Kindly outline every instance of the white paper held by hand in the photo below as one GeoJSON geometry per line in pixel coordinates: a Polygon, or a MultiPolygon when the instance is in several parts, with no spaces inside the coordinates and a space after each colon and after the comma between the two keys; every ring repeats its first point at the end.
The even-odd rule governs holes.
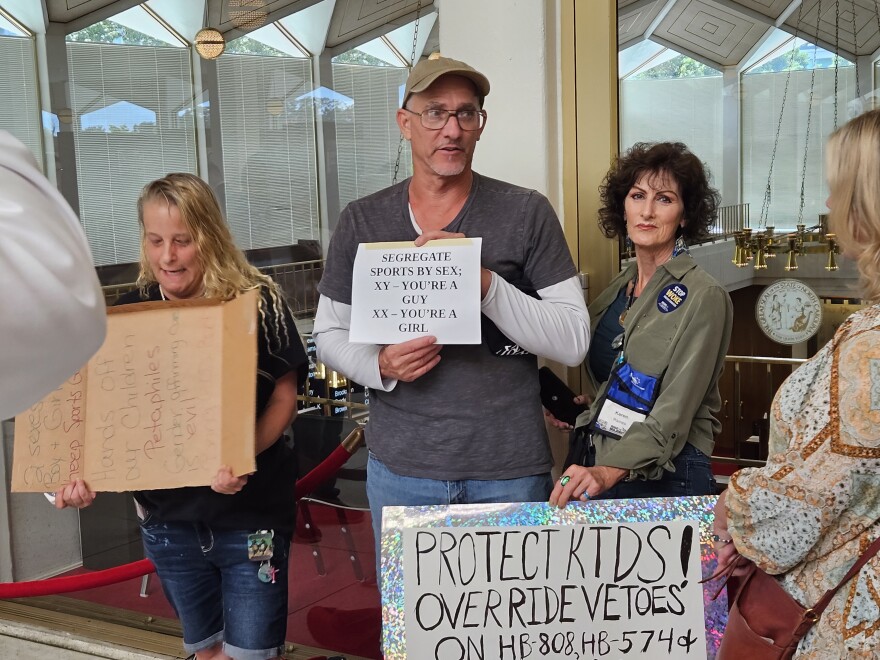
{"type": "Polygon", "coordinates": [[[354,263],[352,287],[352,309],[350,341],[354,343],[393,344],[428,335],[435,335],[439,344],[479,344],[481,340],[480,319],[480,270],[481,238],[459,238],[429,241],[425,246],[417,247],[411,242],[377,243],[360,244],[354,263]]]}

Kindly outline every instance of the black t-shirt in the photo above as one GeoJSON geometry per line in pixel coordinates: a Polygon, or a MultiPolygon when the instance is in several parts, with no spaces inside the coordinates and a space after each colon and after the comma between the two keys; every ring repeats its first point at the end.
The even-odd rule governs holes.
{"type": "MultiPolygon", "coordinates": [[[[134,492],[134,496],[145,509],[150,520],[190,522],[203,522],[219,529],[272,529],[291,532],[295,521],[295,500],[294,489],[297,476],[296,458],[291,446],[282,438],[256,457],[256,472],[250,476],[244,488],[235,495],[218,494],[206,486],[143,491],[134,492]]],[[[291,371],[296,371],[298,388],[302,390],[307,372],[307,357],[288,306],[284,303],[279,311],[284,315],[284,324],[280,323],[268,292],[263,288],[260,314],[266,316],[258,326],[258,349],[256,418],[262,414],[274,390],[275,381],[291,371]]],[[[138,289],[126,294],[116,303],[120,305],[140,302],[162,300],[158,285],[152,285],[143,297],[138,289]]]]}
{"type": "Polygon", "coordinates": [[[612,348],[612,341],[624,331],[619,321],[619,317],[627,307],[627,298],[626,291],[627,287],[623,287],[614,301],[605,312],[596,327],[591,341],[588,355],[590,368],[597,383],[605,382],[609,376],[615,360],[620,352],[619,348],[612,348]]]}

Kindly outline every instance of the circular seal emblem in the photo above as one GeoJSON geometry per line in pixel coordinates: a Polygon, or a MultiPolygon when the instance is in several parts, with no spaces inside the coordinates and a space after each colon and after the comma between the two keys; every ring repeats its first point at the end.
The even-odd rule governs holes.
{"type": "Polygon", "coordinates": [[[815,292],[805,284],[795,279],[782,279],[765,288],[758,298],[756,305],[756,319],[759,326],[767,336],[778,343],[790,345],[805,341],[814,335],[819,328],[822,316],[822,308],[821,301],[815,292]]]}

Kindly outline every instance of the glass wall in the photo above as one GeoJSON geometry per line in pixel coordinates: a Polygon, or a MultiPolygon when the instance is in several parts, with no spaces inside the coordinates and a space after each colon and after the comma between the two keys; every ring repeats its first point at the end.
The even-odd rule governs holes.
{"type": "Polygon", "coordinates": [[[170,172],[197,172],[195,131],[192,108],[193,92],[191,62],[188,50],[184,48],[70,41],[67,46],[70,87],[71,129],[74,137],[80,218],[85,228],[96,265],[101,266],[138,261],[140,238],[135,211],[138,195],[145,184],[170,172]]]}
{"type": "Polygon", "coordinates": [[[685,143],[711,169],[714,186],[722,188],[723,135],[722,124],[722,72],[679,54],[666,61],[655,65],[656,57],[648,65],[623,78],[620,83],[620,149],[624,150],[640,141],[677,141],[685,143]]]}
{"type": "Polygon", "coordinates": [[[220,133],[222,137],[223,164],[227,216],[237,242],[246,249],[294,245],[300,240],[318,240],[320,232],[317,184],[315,118],[316,106],[309,94],[313,86],[310,58],[225,53],[217,61],[220,133]]]}
{"type": "MultiPolygon", "coordinates": [[[[192,43],[206,4],[151,1],[61,35],[31,33],[4,15],[20,2],[0,2],[0,128],[11,132],[28,146],[48,176],[55,180],[81,218],[109,302],[133,285],[141,245],[135,201],[145,184],[170,172],[197,173],[215,189],[236,241],[253,263],[278,281],[291,304],[302,339],[307,343],[331,218],[329,211],[411,174],[410,150],[400,137],[395,118],[409,67],[382,36],[355,49],[327,51],[324,46],[334,2],[324,0],[275,23],[249,24],[247,34],[229,42],[218,59],[201,59],[192,43]]],[[[291,580],[289,640],[323,655],[322,648],[363,657],[379,657],[380,604],[376,584],[374,547],[364,488],[365,448],[346,467],[347,473],[299,505],[299,524],[291,554],[295,573],[291,580]],[[338,637],[340,618],[352,607],[360,618],[359,634],[338,637]]],[[[39,493],[15,493],[8,496],[11,566],[0,565],[16,582],[114,567],[143,557],[132,497],[125,493],[103,493],[85,511],[55,511],[39,493]]],[[[154,578],[145,582],[130,581],[57,598],[46,606],[54,610],[179,634],[173,611],[154,578]]],[[[304,470],[317,465],[357,424],[343,407],[320,404],[313,409],[326,415],[299,415],[295,432],[304,470]]],[[[354,388],[342,376],[312,369],[313,382],[325,381],[324,396],[351,399],[354,388]]],[[[0,426],[7,471],[12,471],[13,422],[5,419],[0,426]]]]}
{"type": "Polygon", "coordinates": [[[0,84],[4,91],[0,95],[0,127],[8,131],[26,145],[42,167],[44,159],[42,131],[47,130],[51,133],[53,129],[51,118],[47,119],[48,129],[43,129],[39,107],[36,67],[35,41],[33,37],[22,32],[7,22],[0,15],[0,61],[3,65],[0,69],[0,84]]]}
{"type": "Polygon", "coordinates": [[[408,74],[406,69],[386,67],[372,67],[359,64],[333,63],[333,79],[337,93],[344,95],[348,101],[340,102],[343,106],[336,113],[336,131],[337,141],[340,209],[351,201],[391,185],[397,167],[398,182],[411,174],[411,159],[408,142],[401,139],[394,112],[401,105],[403,88],[408,74]]]}
{"type": "Polygon", "coordinates": [[[779,229],[793,229],[801,217],[810,225],[815,224],[819,214],[826,212],[827,188],[824,171],[824,149],[827,136],[839,125],[847,121],[849,103],[855,96],[855,68],[849,62],[842,62],[839,68],[822,68],[781,71],[756,69],[743,75],[741,84],[742,130],[742,181],[743,201],[749,203],[755,218],[779,229]],[[768,185],[772,193],[769,206],[765,211],[765,195],[768,185]],[[804,201],[803,212],[801,216],[801,193],[804,201]]]}
{"type": "Polygon", "coordinates": [[[638,141],[678,140],[686,143],[711,168],[714,185],[723,193],[722,204],[749,204],[752,226],[773,226],[779,231],[794,228],[801,218],[808,227],[818,223],[818,215],[825,212],[826,187],[824,169],[824,143],[832,130],[872,104],[873,79],[857,81],[855,65],[832,51],[776,30],[747,62],[728,68],[731,75],[647,40],[620,52],[620,149],[625,149],[638,141]],[[738,178],[734,181],[725,180],[725,176],[738,178]]]}
{"type": "MultiPolygon", "coordinates": [[[[25,142],[42,166],[48,149],[73,159],[68,165],[56,164],[67,181],[75,181],[75,193],[68,196],[81,217],[102,281],[118,285],[135,272],[123,266],[137,262],[140,236],[136,219],[136,198],[145,183],[174,171],[197,173],[209,182],[218,195],[238,245],[246,251],[282,250],[267,260],[265,251],[253,255],[260,265],[296,260],[305,253],[285,249],[306,244],[311,258],[320,258],[324,250],[322,228],[334,221],[320,202],[321,179],[335,209],[386,186],[411,174],[409,145],[401,139],[395,118],[408,68],[381,37],[332,57],[330,79],[316,85],[314,73],[321,58],[331,59],[329,54],[309,51],[304,45],[330,16],[312,9],[286,23],[268,23],[227,44],[225,51],[217,60],[201,60],[190,43],[173,29],[175,12],[163,18],[148,2],[66,35],[64,60],[67,70],[66,83],[41,103],[35,37],[0,13],[0,82],[8,92],[0,95],[0,126],[25,142]],[[332,159],[319,154],[319,133],[330,128],[332,159]],[[63,109],[41,113],[40,107],[63,109]]],[[[406,30],[395,25],[390,32],[406,30]]]]}

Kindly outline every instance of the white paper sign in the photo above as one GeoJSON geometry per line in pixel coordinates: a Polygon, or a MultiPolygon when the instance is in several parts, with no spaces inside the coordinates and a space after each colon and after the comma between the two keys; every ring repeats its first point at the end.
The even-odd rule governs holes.
{"type": "Polygon", "coordinates": [[[562,659],[586,660],[629,657],[687,659],[706,659],[706,646],[698,521],[675,521],[556,526],[411,528],[403,529],[404,595],[406,648],[425,658],[479,658],[483,660],[562,659]]]}
{"type": "Polygon", "coordinates": [[[393,344],[428,335],[435,335],[439,344],[479,344],[481,340],[480,317],[480,264],[481,238],[433,240],[423,247],[415,247],[411,242],[359,244],[354,264],[352,286],[352,309],[350,341],[354,343],[393,344]]]}

